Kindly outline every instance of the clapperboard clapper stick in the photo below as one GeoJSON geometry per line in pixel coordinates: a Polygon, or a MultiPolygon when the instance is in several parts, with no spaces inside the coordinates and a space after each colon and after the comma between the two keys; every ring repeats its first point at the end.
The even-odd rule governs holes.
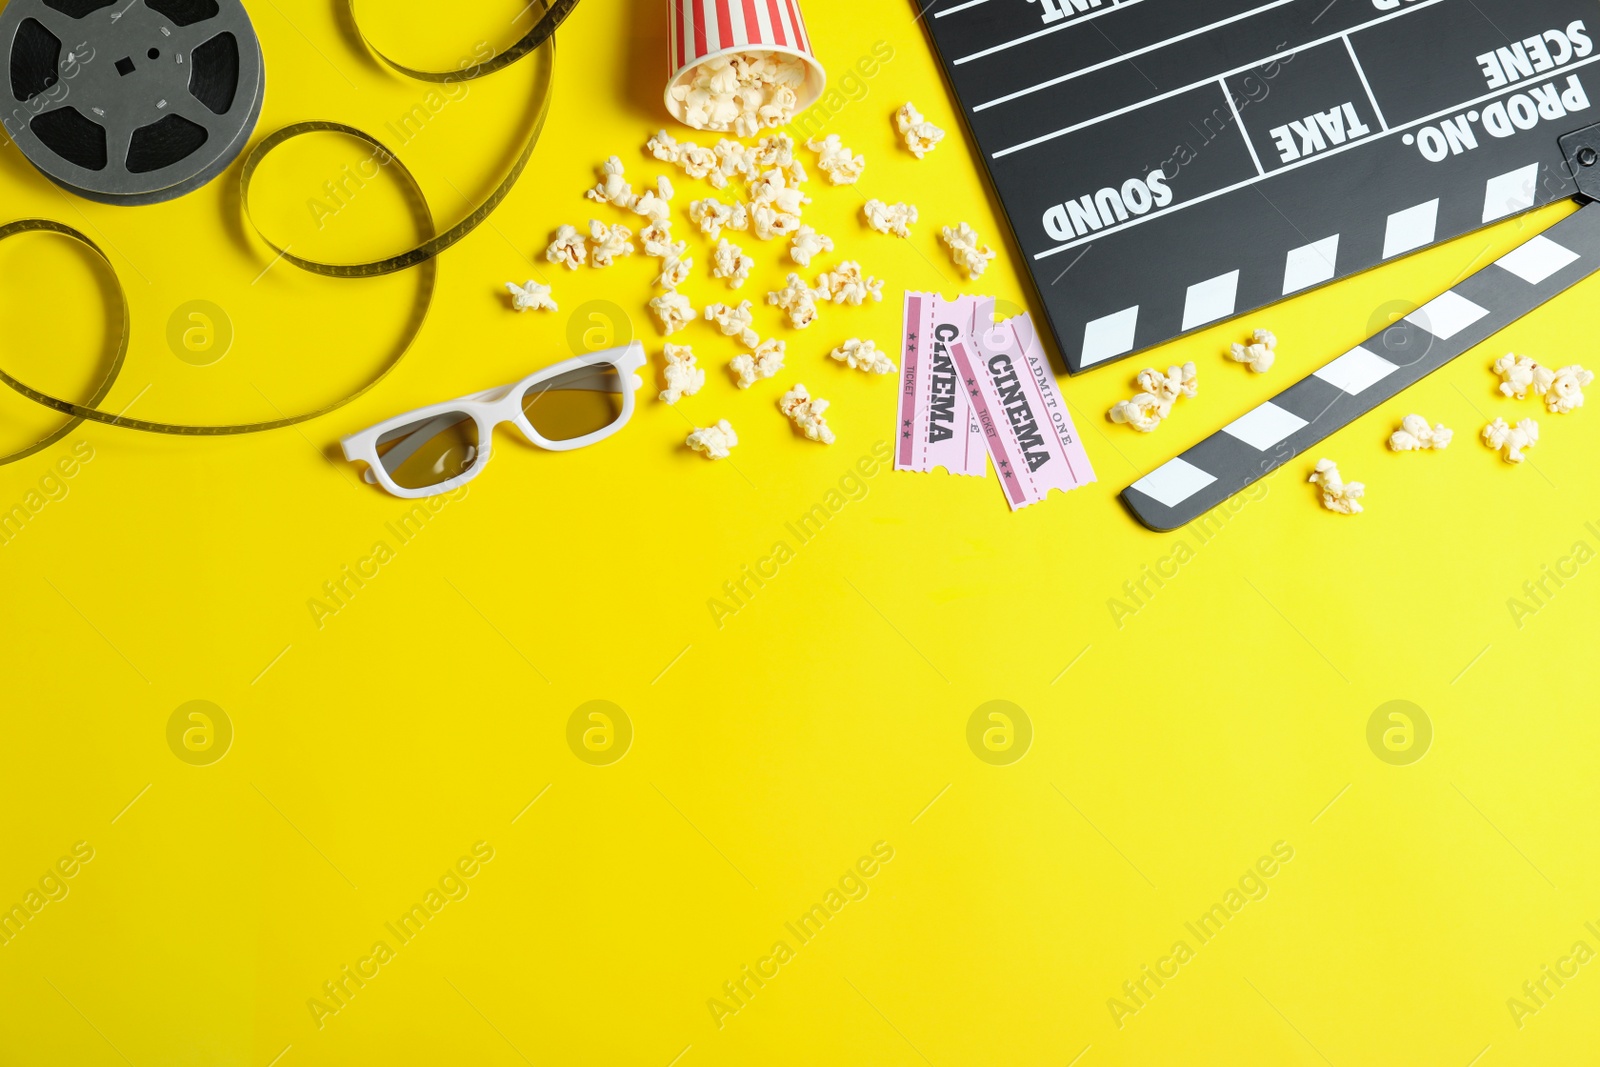
{"type": "Polygon", "coordinates": [[[1178,529],[1302,454],[1338,430],[1600,270],[1600,156],[1600,124],[1560,138],[1560,145],[1579,190],[1581,209],[1403,318],[1136,482],[1121,494],[1125,503],[1144,526],[1160,531],[1178,529]]]}

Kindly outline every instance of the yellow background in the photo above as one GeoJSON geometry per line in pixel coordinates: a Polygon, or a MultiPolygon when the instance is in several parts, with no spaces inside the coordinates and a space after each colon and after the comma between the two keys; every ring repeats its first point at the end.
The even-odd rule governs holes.
{"type": "MultiPolygon", "coordinates": [[[[877,471],[809,544],[785,531],[892,435],[897,379],[872,379],[824,358],[850,335],[896,347],[903,289],[982,292],[1036,312],[1010,244],[979,285],[960,281],[936,234],[963,219],[1000,246],[1004,229],[919,25],[900,6],[806,0],[815,47],[836,78],[883,40],[894,53],[826,125],[869,161],[858,187],[812,186],[808,220],[889,285],[882,305],[825,309],[814,328],[791,336],[764,307],[757,327],[790,340],[784,376],[741,393],[722,369],[736,347],[701,322],[687,333],[711,381],[674,409],[645,392],[627,430],[578,454],[539,453],[503,430],[490,469],[403,545],[389,530],[408,511],[337,458],[337,439],[403,410],[516,379],[567,354],[574,311],[607,300],[660,364],[646,257],[569,274],[541,258],[556,225],[624,217],[580,197],[612,152],[638,181],[666,171],[641,151],[662,114],[666,22],[662,0],[586,0],[560,32],[553,114],[528,174],[491,221],[445,255],[431,320],[394,378],[354,406],[300,428],[236,439],[186,440],[84,425],[52,449],[0,470],[0,507],[23,502],[78,442],[94,454],[0,551],[6,707],[0,789],[0,903],[18,902],[81,840],[95,855],[0,953],[0,1064],[651,1064],[655,1065],[1547,1064],[1591,1057],[1600,965],[1589,963],[1519,1028],[1506,1003],[1600,924],[1593,636],[1600,621],[1600,568],[1586,565],[1519,626],[1507,604],[1582,541],[1600,548],[1600,411],[1557,417],[1497,396],[1488,363],[1510,348],[1550,363],[1596,362],[1592,280],[1325,443],[1347,477],[1368,483],[1367,514],[1343,519],[1319,508],[1304,458],[1271,479],[1209,539],[1141,530],[1115,499],[1127,483],[1371,333],[1395,301],[1421,302],[1570,210],[1555,206],[1063,384],[1101,481],[1013,515],[994,481],[877,471]],[[320,1029],[307,1002],[357,961],[480,840],[495,858],[320,1029]],[[1152,437],[1104,422],[1141,365],[1197,361],[1202,391],[1152,437]],[[989,700],[1013,701],[1032,724],[1031,750],[1009,767],[982,763],[966,743],[969,716],[989,700]],[[567,746],[568,717],[592,699],[624,708],[634,739],[619,763],[588,766],[567,746]],[[167,746],[168,719],[192,699],[223,708],[235,737],[221,762],[192,767],[167,746]],[[1374,709],[1401,698],[1424,708],[1434,739],[1420,763],[1388,765],[1366,743],[1374,709]],[[894,854],[809,945],[785,931],[879,841],[894,854]],[[1208,945],[1186,931],[1279,841],[1294,855],[1208,945]],[[796,437],[773,402],[796,379],[833,402],[831,449],[796,437]],[[795,956],[720,1029],[706,1003],[782,939],[795,956]],[[1494,416],[1539,415],[1545,434],[1527,466],[1505,466],[1476,437],[1494,416]],[[1181,939],[1195,956],[1120,1028],[1106,1004],[1181,939]],[[782,539],[795,556],[719,628],[707,604],[782,539]],[[320,627],[308,603],[382,541],[395,556],[320,627]],[[910,98],[951,136],[921,163],[897,147],[889,115],[910,98]],[[1382,443],[1412,410],[1458,431],[1449,452],[1394,456],[1382,443]],[[1281,336],[1278,368],[1263,378],[1223,359],[1225,346],[1259,323],[1281,336]],[[681,447],[686,430],[726,416],[742,438],[732,462],[711,464],[681,447]],[[866,232],[859,205],[870,196],[920,207],[910,242],[866,232]],[[1194,553],[1133,615],[1109,607],[1183,540],[1194,553]],[[512,315],[501,284],[549,280],[562,311],[512,315]]],[[[132,301],[133,350],[107,407],[180,422],[264,418],[326,402],[366,379],[400,331],[417,279],[332,282],[278,264],[240,221],[236,172],[173,204],[116,210],[60,194],[8,146],[0,154],[2,214],[63,220],[105,244],[132,301]],[[189,300],[214,301],[232,321],[232,348],[207,367],[175,358],[167,318],[189,300]]],[[[331,0],[251,2],[269,81],[259,135],[301,118],[344,120],[381,137],[428,92],[366,56],[331,0]]],[[[91,380],[107,321],[93,264],[56,238],[26,237],[0,245],[0,359],[24,380],[70,393],[91,380]]],[[[399,150],[447,224],[493,188],[527,126],[532,66],[525,62],[473,85],[399,150]]],[[[264,223],[306,255],[383,254],[411,239],[395,189],[377,182],[317,232],[304,203],[358,148],[317,140],[283,150],[253,196],[264,223]]],[[[516,0],[438,7],[410,0],[362,12],[371,39],[405,61],[443,66],[518,36],[516,0]]],[[[759,268],[739,295],[709,278],[706,242],[692,235],[694,305],[763,293],[783,280],[779,246],[744,240],[759,268]]],[[[0,397],[7,446],[25,444],[52,420],[17,397],[0,397]]],[[[679,234],[706,186],[679,179],[679,234]]]]}

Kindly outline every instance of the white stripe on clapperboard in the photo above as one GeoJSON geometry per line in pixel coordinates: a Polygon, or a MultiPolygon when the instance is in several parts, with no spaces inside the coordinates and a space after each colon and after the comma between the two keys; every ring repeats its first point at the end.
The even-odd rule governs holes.
{"type": "MultiPolygon", "coordinates": [[[[1341,38],[1347,39],[1351,35],[1440,3],[1445,0],[1423,0],[1409,8],[1403,8],[1358,26],[1317,39],[1226,71],[1219,75],[1212,75],[1168,92],[1153,96],[1126,107],[1003,149],[993,154],[992,158],[1000,158],[1107,120],[1174,97],[1201,87],[1220,77],[1225,78],[1252,70],[1341,38]]],[[[1107,61],[1087,67],[1034,87],[977,106],[972,110],[979,111],[1035,91],[1088,74],[1249,16],[1267,9],[1257,9],[1233,18],[1107,61]]],[[[1277,0],[1271,7],[1276,7],[1296,0],[1277,0]]]]}
{"type": "Polygon", "coordinates": [[[1367,97],[1382,130],[1387,131],[1389,127],[1380,105],[1372,89],[1367,75],[1364,68],[1355,52],[1350,36],[1350,31],[1346,31],[1341,35],[1352,63],[1356,70],[1367,97]]]}
{"type": "MultiPolygon", "coordinates": [[[[1217,77],[1217,82],[1229,104],[1231,113],[1237,129],[1243,131],[1244,127],[1241,113],[1233,94],[1229,92],[1226,83],[1226,75],[1217,77]]],[[[1247,135],[1243,138],[1258,177],[1265,176],[1265,171],[1253,142],[1247,135]]]]}
{"type": "Polygon", "coordinates": [[[936,12],[933,17],[937,19],[972,7],[979,6],[989,0],[967,0],[967,2],[960,4],[942,11],[936,12]]]}
{"type": "MultiPolygon", "coordinates": [[[[1531,285],[1538,285],[1583,257],[1541,233],[1500,258],[1494,265],[1531,285]]],[[[1219,431],[1265,453],[1310,423],[1269,400],[1219,431]]],[[[1217,480],[1216,476],[1179,456],[1155,469],[1131,486],[1169,508],[1174,508],[1217,480]]],[[[1312,375],[1340,390],[1343,395],[1357,396],[1401,367],[1360,345],[1315,371],[1312,375]]],[[[1446,342],[1491,312],[1450,289],[1406,317],[1407,321],[1446,342]]]]}
{"type": "MultiPolygon", "coordinates": [[[[1275,0],[1267,4],[1153,44],[1068,73],[975,106],[972,111],[977,112],[1098,71],[1125,61],[1129,61],[1164,48],[1247,19],[1254,16],[1298,1],[1294,0],[1275,0]]],[[[1427,7],[1442,0],[1426,0],[1417,7],[1427,7]]],[[[1397,15],[1405,13],[1403,8],[1397,15]]]]}
{"type": "MultiPolygon", "coordinates": [[[[1042,37],[1055,32],[1088,22],[1114,11],[1125,9],[1136,5],[1144,0],[1112,0],[1112,5],[1076,18],[1061,22],[1046,28],[954,60],[951,65],[962,65],[969,62],[1042,37]]],[[[986,0],[970,0],[970,2],[937,14],[935,18],[971,7],[986,0]]]]}
{"type": "MultiPolygon", "coordinates": [[[[1094,232],[1079,239],[1034,254],[1033,259],[1039,260],[1103,238],[1109,235],[1208,201],[1317,162],[1429,123],[1460,111],[1527,88],[1532,82],[1521,82],[1419,118],[1413,121],[1284,166],[1262,177],[1254,177],[1174,205],[1094,232]]],[[[1600,62],[1600,54],[1561,68],[1563,73],[1571,72],[1600,62]]]]}

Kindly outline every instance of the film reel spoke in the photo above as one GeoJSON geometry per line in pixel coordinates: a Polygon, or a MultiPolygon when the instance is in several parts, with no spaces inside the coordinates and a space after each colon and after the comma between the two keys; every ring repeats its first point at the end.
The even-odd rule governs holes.
{"type": "Polygon", "coordinates": [[[6,116],[6,126],[8,134],[12,132],[13,123],[25,123],[45,114],[61,109],[67,105],[67,99],[45,92],[34,96],[14,109],[13,114],[6,116]]]}
{"type": "Polygon", "coordinates": [[[120,115],[113,119],[109,116],[103,116],[96,114],[95,119],[104,131],[105,156],[108,166],[115,166],[117,160],[124,160],[128,157],[129,148],[135,128],[126,116],[120,115]]]}
{"type": "Polygon", "coordinates": [[[192,53],[194,49],[219,36],[217,29],[208,23],[201,23],[188,26],[173,28],[170,40],[175,51],[185,55],[192,53]]]}

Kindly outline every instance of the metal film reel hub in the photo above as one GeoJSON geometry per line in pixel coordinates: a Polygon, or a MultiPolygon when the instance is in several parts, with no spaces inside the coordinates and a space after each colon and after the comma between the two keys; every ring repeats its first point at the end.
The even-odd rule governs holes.
{"type": "Polygon", "coordinates": [[[222,172],[242,152],[259,116],[264,89],[264,70],[259,42],[240,0],[11,0],[0,14],[0,93],[6,132],[36,168],[61,186],[88,199],[119,205],[149,204],[172,199],[198,188],[222,172]]]}

